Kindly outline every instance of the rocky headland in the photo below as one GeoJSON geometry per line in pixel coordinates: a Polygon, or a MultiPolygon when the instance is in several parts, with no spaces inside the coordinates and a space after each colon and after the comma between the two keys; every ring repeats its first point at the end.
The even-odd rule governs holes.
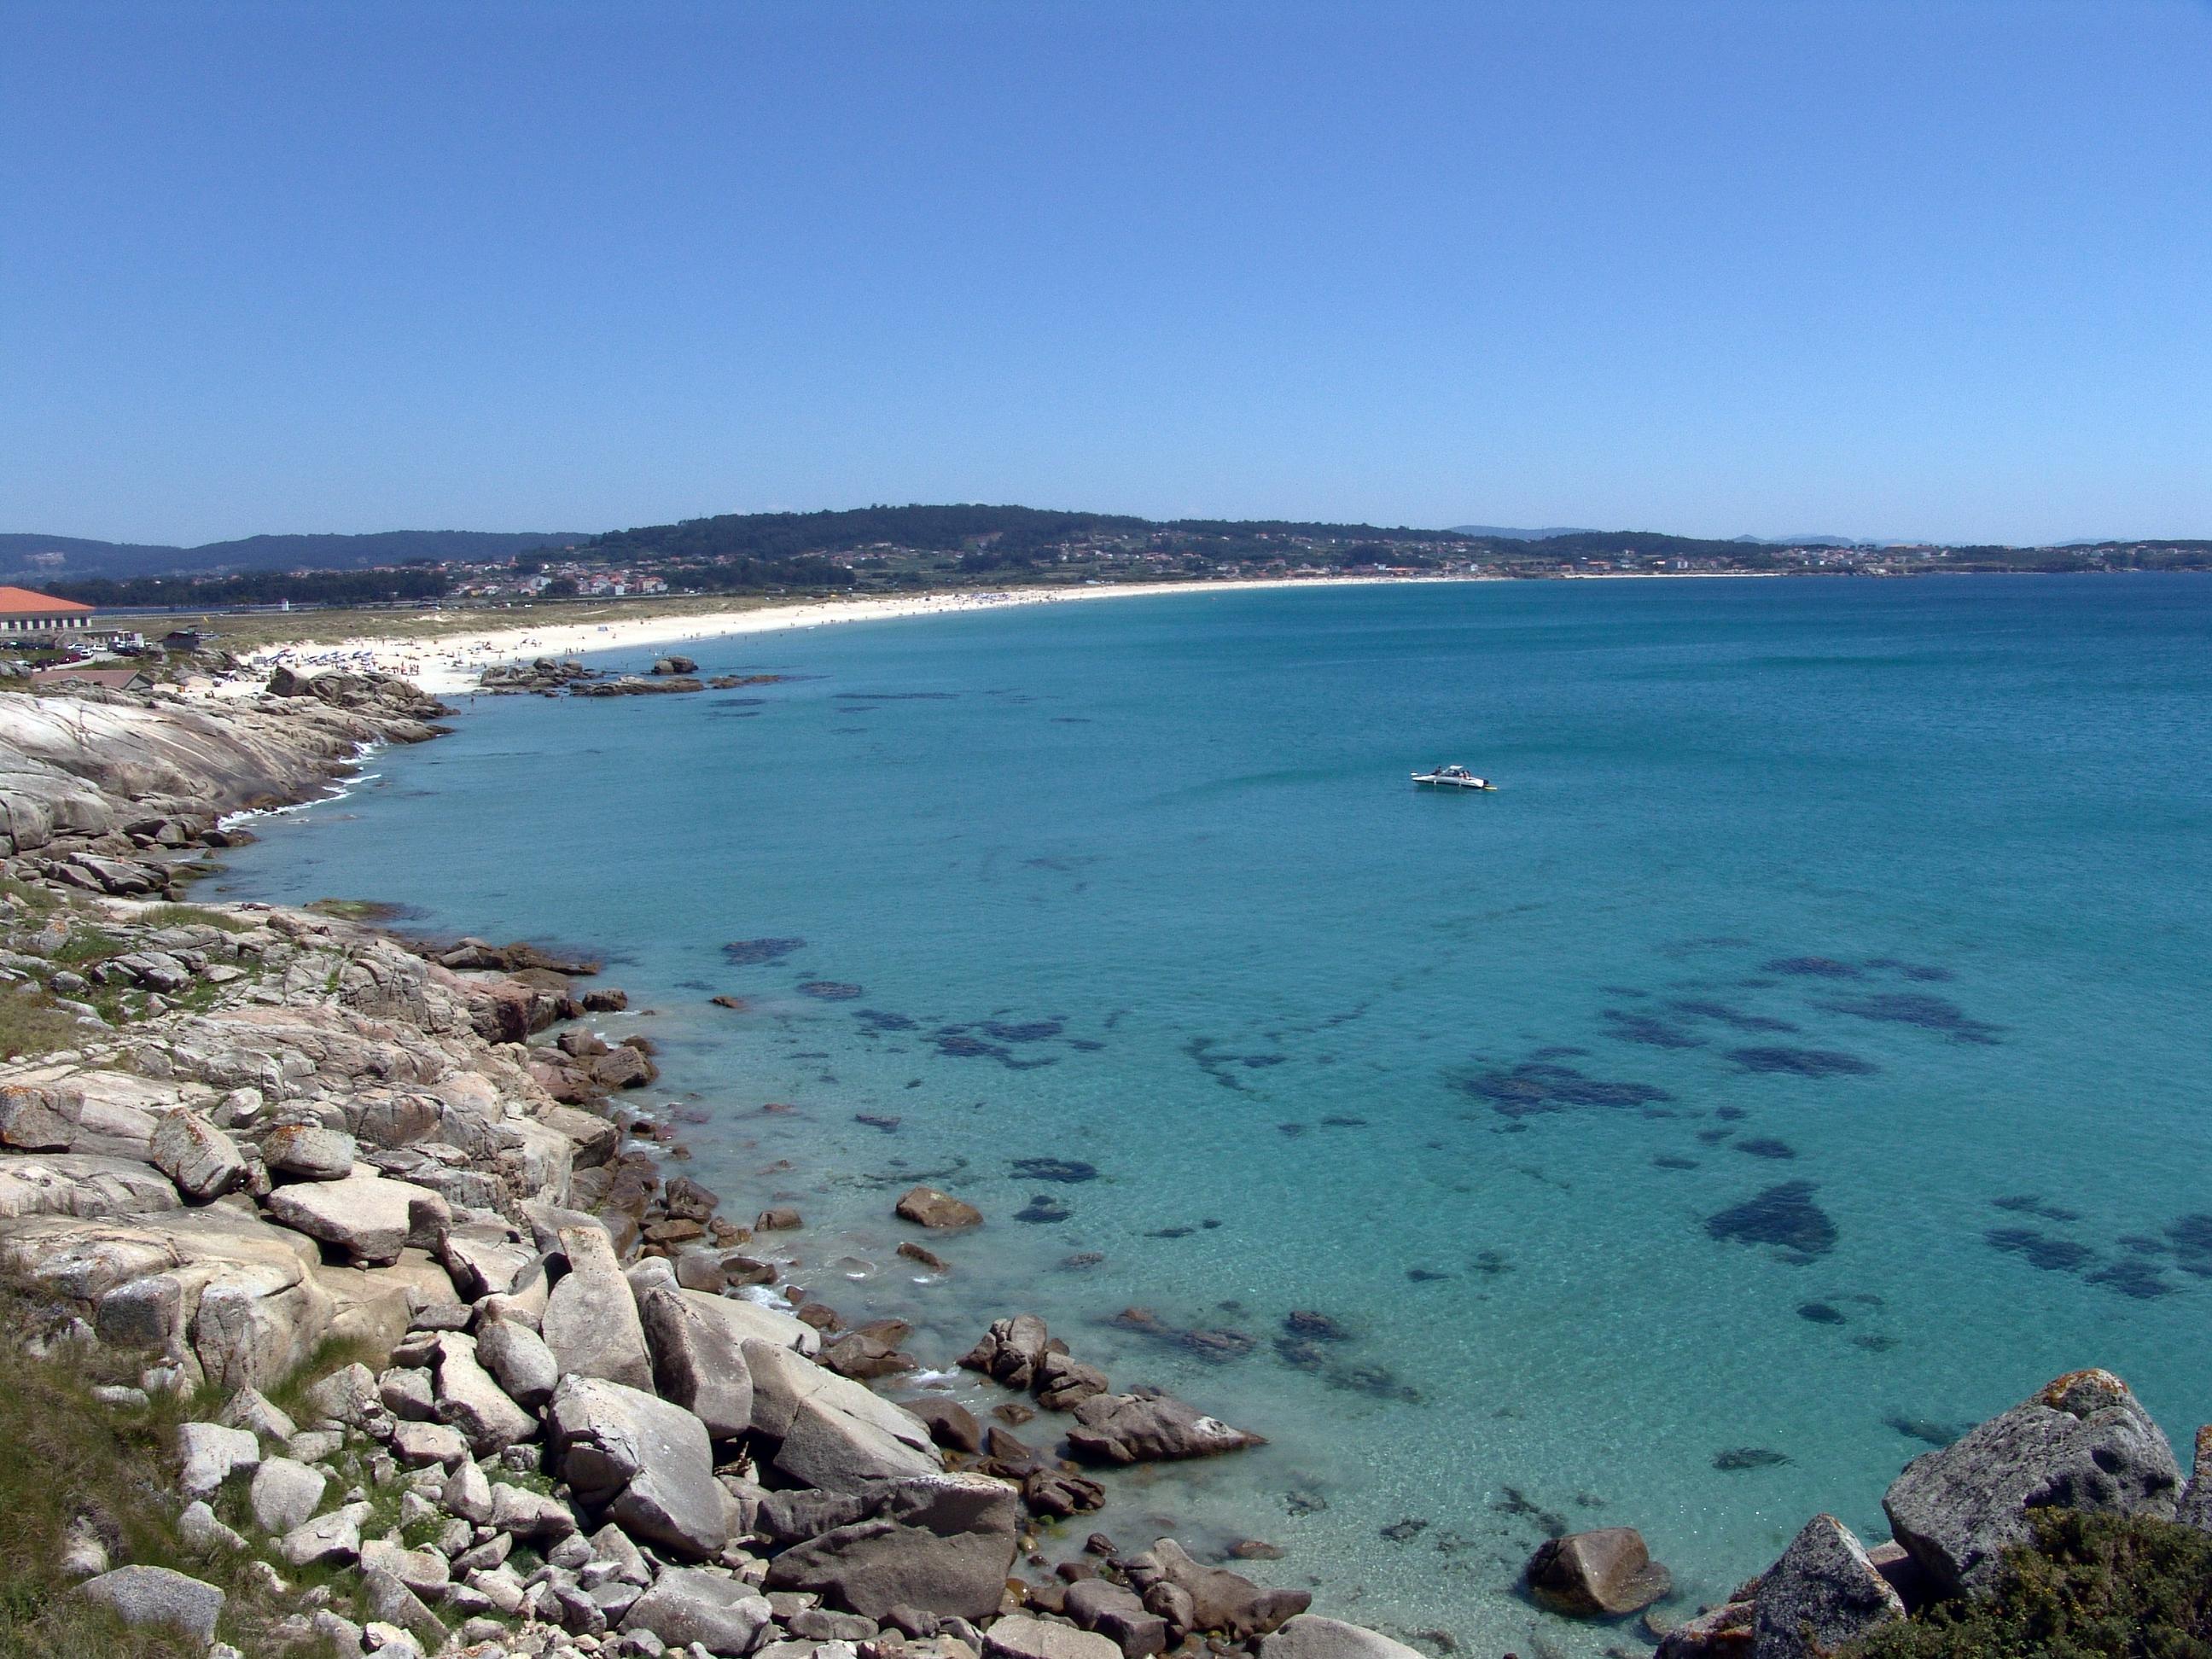
{"type": "MultiPolygon", "coordinates": [[[[1026,1313],[996,1321],[960,1363],[1006,1395],[988,1428],[945,1389],[921,1384],[895,1321],[853,1325],[785,1278],[772,1242],[805,1218],[775,1207],[749,1217],[661,1162],[664,1126],[626,1103],[655,1076],[648,1043],[607,1043],[577,1021],[627,1003],[588,961],[475,939],[408,942],[346,915],[260,905],[181,903],[191,872],[242,832],[230,815],[314,795],[373,745],[434,737],[443,708],[398,680],[278,672],[261,696],[217,704],[168,692],[0,698],[0,1275],[20,1309],[9,1338],[27,1354],[102,1382],[87,1409],[167,1425],[158,1497],[184,1544],[180,1565],[136,1560],[97,1504],[71,1521],[60,1571],[125,1623],[167,1626],[197,1650],[556,1656],[760,1655],[780,1659],[1121,1659],[1247,1652],[1263,1659],[1415,1659],[1396,1639],[1309,1612],[1310,1594],[1196,1559],[1173,1539],[1075,1538],[1123,1468],[1237,1452],[1259,1437],[1154,1389],[1115,1383],[1026,1313]]],[[[1632,1527],[1558,1536],[1530,1559],[1522,1589],[1533,1604],[1667,1656],[1829,1654],[1991,1594],[2050,1513],[2105,1514],[2212,1528],[2205,1442],[2191,1478],[2119,1379],[2082,1370],[1909,1465],[1887,1493],[1893,1539],[1869,1548],[1825,1514],[1723,1605],[1666,1613],[1670,1577],[1632,1527]]],[[[896,1200],[913,1260],[934,1261],[923,1239],[981,1219],[957,1195],[919,1186],[896,1200]]],[[[557,665],[523,690],[579,689],[557,665]]]]}

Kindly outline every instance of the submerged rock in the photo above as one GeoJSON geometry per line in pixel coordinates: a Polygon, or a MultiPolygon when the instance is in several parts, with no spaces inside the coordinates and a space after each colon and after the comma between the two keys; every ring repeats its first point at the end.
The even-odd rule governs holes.
{"type": "Polygon", "coordinates": [[[903,1194],[895,1204],[895,1213],[900,1218],[932,1230],[963,1229],[980,1224],[984,1218],[976,1207],[933,1188],[918,1184],[903,1194]]]}
{"type": "Polygon", "coordinates": [[[1634,1612],[1666,1595],[1673,1586],[1670,1573],[1650,1557],[1643,1536],[1633,1528],[1602,1528],[1546,1540],[1529,1559],[1525,1572],[1531,1595],[1551,1609],[1574,1617],[1620,1617],[1634,1612]]]}

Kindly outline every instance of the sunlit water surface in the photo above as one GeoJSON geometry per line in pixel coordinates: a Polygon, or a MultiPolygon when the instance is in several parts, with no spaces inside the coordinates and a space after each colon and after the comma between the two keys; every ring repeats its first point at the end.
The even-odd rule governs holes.
{"type": "Polygon", "coordinates": [[[599,1025],[653,1035],[665,1075],[644,1100],[687,1108],[691,1165],[741,1218],[775,1199],[805,1210],[796,1276],[847,1313],[908,1319],[917,1355],[945,1365],[996,1315],[1033,1309],[1119,1382],[1161,1383],[1272,1439],[1233,1460],[1112,1478],[1113,1507],[1054,1541],[1267,1539],[1287,1553],[1257,1572],[1315,1587],[1325,1610],[1487,1650],[1620,1640],[1535,1613],[1513,1582],[1547,1527],[1636,1524],[1676,1574],[1678,1614],[1756,1571],[1819,1508],[1880,1537],[1881,1488],[1905,1459],[2065,1369],[2096,1362],[2125,1375],[2178,1439],[2212,1413],[2212,1244],[2205,1079],[2212,796],[2212,580],[2145,577],[1487,584],[1174,596],[819,629],[690,647],[706,671],[788,673],[783,684],[692,696],[588,702],[482,698],[443,742],[380,756],[349,799],[264,824],[220,884],[242,896],[380,897],[417,907],[422,927],[586,945],[641,1011],[599,1025]],[[929,1241],[955,1264],[943,1281],[896,1257],[895,1193],[923,1176],[981,1205],[984,1229],[929,1241]],[[1483,797],[1416,793],[1410,769],[1460,760],[1503,783],[1483,797]],[[800,939],[781,960],[738,966],[725,943],[800,939]],[[1293,1339],[1292,1310],[1325,1314],[1343,1340],[1293,1339]]]}

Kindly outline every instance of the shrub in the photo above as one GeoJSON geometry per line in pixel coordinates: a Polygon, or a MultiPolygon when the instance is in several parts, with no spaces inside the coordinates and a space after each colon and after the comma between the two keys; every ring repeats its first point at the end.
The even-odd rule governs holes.
{"type": "Polygon", "coordinates": [[[1942,1603],[1912,1621],[1887,1626],[1844,1650],[1849,1659],[2010,1659],[2032,1654],[2054,1659],[2212,1659],[2212,1535],[2166,1521],[2063,1510],[2043,1510],[2033,1514],[2033,1543],[2008,1553],[1990,1595],[1942,1603]]]}

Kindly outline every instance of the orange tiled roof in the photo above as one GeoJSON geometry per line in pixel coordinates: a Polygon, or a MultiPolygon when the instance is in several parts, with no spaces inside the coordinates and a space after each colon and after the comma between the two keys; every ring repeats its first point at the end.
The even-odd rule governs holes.
{"type": "Polygon", "coordinates": [[[0,615],[42,615],[91,611],[94,606],[15,586],[0,586],[0,615]]]}

